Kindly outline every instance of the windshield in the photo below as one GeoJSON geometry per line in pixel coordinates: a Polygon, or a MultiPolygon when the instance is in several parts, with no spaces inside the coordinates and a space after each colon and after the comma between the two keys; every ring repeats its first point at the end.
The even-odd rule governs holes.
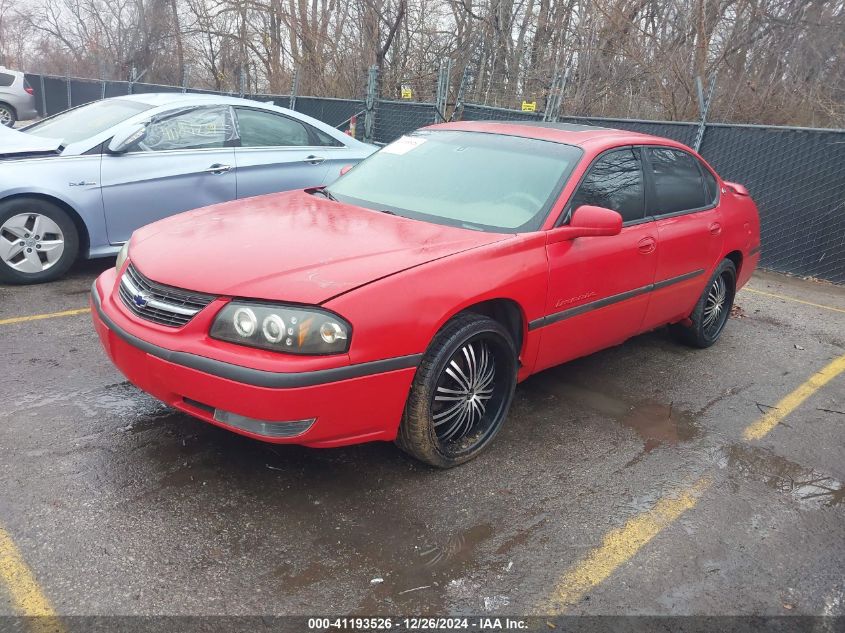
{"type": "Polygon", "coordinates": [[[151,105],[127,99],[109,99],[91,103],[68,111],[27,127],[23,131],[42,137],[59,139],[66,145],[87,139],[108,129],[152,107],[151,105]]]}
{"type": "Polygon", "coordinates": [[[458,131],[428,131],[422,130],[393,142],[357,166],[326,190],[339,201],[412,218],[492,232],[520,232],[538,230],[552,205],[582,154],[580,148],[555,142],[495,134],[458,131]]]}

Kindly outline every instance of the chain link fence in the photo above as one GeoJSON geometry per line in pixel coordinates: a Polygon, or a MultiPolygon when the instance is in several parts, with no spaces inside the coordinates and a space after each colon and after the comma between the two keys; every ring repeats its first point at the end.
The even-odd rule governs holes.
{"type": "MultiPolygon", "coordinates": [[[[242,96],[296,110],[348,132],[367,142],[385,144],[417,128],[447,120],[560,121],[624,129],[670,138],[692,147],[700,139],[700,153],[724,179],[744,184],[757,202],[761,217],[762,249],[761,266],[772,270],[845,284],[845,130],[775,127],[695,122],[676,122],[580,117],[550,116],[530,104],[514,109],[463,101],[467,95],[460,86],[450,90],[448,78],[450,69],[441,66],[440,73],[432,73],[396,86],[380,86],[377,74],[370,68],[361,98],[345,99],[307,96],[248,94],[242,96]]],[[[92,80],[29,74],[27,78],[34,89],[42,115],[50,115],[102,98],[138,93],[161,92],[191,92],[210,93],[214,91],[142,83],[92,80]]]]}

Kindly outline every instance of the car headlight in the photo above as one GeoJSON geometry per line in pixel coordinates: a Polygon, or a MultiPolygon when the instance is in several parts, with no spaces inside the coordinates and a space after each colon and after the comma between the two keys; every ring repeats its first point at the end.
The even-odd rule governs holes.
{"type": "Polygon", "coordinates": [[[232,301],[219,312],[210,330],[210,336],[216,339],[268,350],[298,354],[317,355],[344,353],[349,349],[351,327],[345,320],[330,312],[315,308],[304,308],[239,301],[232,301]]]}
{"type": "Polygon", "coordinates": [[[115,266],[116,270],[120,271],[128,257],[129,245],[128,240],[122,247],[119,252],[117,256],[115,266]]]}

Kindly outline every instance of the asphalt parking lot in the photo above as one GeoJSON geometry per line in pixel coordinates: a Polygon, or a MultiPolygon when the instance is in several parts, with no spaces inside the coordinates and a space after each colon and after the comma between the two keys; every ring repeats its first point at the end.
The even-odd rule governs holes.
{"type": "Polygon", "coordinates": [[[677,346],[663,330],[533,377],[518,387],[512,415],[491,450],[465,466],[444,473],[421,466],[387,443],[329,450],[272,446],[243,438],[168,409],[128,384],[102,353],[85,309],[91,280],[112,261],[82,263],[66,280],[38,287],[0,288],[0,614],[439,614],[480,613],[844,615],[845,606],[845,289],[761,272],[738,297],[734,316],[716,347],[699,352],[677,346]]]}

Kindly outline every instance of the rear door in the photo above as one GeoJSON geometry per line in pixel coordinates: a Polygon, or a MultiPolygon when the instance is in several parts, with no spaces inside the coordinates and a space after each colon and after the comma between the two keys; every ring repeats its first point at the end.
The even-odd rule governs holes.
{"type": "Polygon", "coordinates": [[[706,167],[692,154],[675,148],[645,147],[643,152],[648,188],[647,213],[655,217],[658,241],[658,254],[654,288],[645,321],[645,328],[649,329],[688,317],[702,292],[708,275],[720,257],[723,241],[721,216],[718,205],[718,187],[715,179],[706,167]]]}
{"type": "Polygon", "coordinates": [[[617,211],[623,216],[623,227],[620,235],[582,238],[548,245],[547,252],[549,263],[549,290],[536,369],[543,369],[621,342],[640,331],[649,299],[648,292],[654,279],[657,257],[657,235],[654,224],[645,215],[645,188],[640,149],[627,147],[608,151],[598,158],[586,173],[567,208],[567,215],[582,205],[596,205],[617,211]]]}
{"type": "Polygon", "coordinates": [[[333,144],[345,149],[339,142],[306,123],[282,114],[256,108],[235,107],[241,144],[236,150],[236,160],[238,169],[237,184],[237,197],[241,198],[320,185],[324,184],[330,167],[334,162],[333,153],[337,148],[333,144]]]}
{"type": "Polygon", "coordinates": [[[159,219],[187,210],[235,199],[236,191],[234,142],[236,138],[233,116],[228,106],[204,106],[180,110],[155,119],[149,124],[145,138],[127,153],[120,155],[103,154],[101,170],[102,195],[110,243],[126,242],[134,230],[159,219]]]}

